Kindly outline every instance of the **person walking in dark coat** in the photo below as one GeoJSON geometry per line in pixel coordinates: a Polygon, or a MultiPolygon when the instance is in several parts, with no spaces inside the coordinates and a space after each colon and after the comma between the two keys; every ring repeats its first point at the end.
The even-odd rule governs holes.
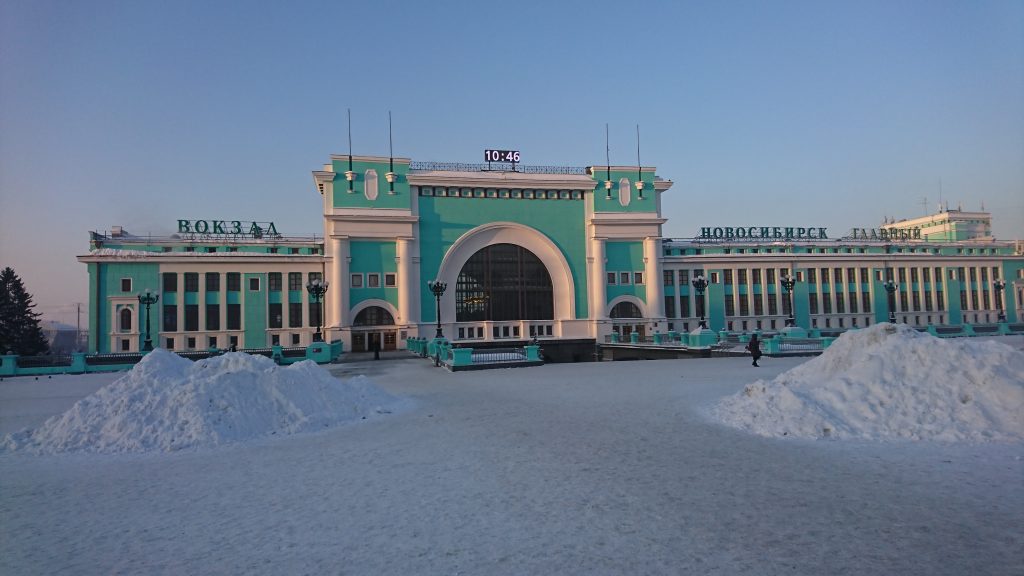
{"type": "Polygon", "coordinates": [[[760,344],[759,339],[756,333],[752,335],[750,340],[747,346],[747,348],[751,353],[753,360],[752,365],[759,368],[758,360],[762,355],[760,348],[760,344]]]}

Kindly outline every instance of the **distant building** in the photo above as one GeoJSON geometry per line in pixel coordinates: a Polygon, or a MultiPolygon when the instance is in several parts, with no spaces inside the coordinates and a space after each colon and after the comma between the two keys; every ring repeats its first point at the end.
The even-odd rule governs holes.
{"type": "MultiPolygon", "coordinates": [[[[799,327],[838,331],[886,321],[890,309],[883,282],[891,277],[900,286],[894,294],[897,320],[921,327],[995,322],[1001,308],[1012,323],[1024,316],[1024,257],[1015,243],[992,241],[990,215],[956,211],[854,231],[837,239],[824,228],[764,225],[702,226],[697,238],[665,239],[660,197],[673,186],[650,167],[624,166],[565,167],[415,162],[405,158],[336,155],[312,175],[323,218],[323,235],[283,237],[271,222],[178,220],[178,233],[165,238],[135,237],[118,228],[109,234],[92,233],[89,253],[78,257],[90,270],[90,350],[103,352],[140,350],[147,314],[137,295],[148,290],[159,296],[150,316],[153,344],[174,350],[308,345],[321,325],[327,340],[343,340],[345,350],[404,348],[406,337],[433,337],[439,320],[444,335],[456,343],[474,346],[505,345],[534,338],[587,345],[611,335],[693,330],[699,321],[693,277],[707,277],[706,314],[711,330],[780,330],[789,312],[789,295],[779,284],[783,274],[794,275],[793,314],[799,327]],[[305,286],[316,279],[330,282],[323,304],[311,297],[305,286]],[[436,279],[448,285],[438,305],[427,283],[436,279]],[[997,293],[992,282],[1005,278],[1007,288],[997,293]]],[[[757,218],[723,209],[725,218],[757,218]]]]}

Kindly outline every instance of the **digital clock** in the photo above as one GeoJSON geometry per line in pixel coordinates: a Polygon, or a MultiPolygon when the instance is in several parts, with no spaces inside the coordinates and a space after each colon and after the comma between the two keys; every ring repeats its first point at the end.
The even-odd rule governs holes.
{"type": "Polygon", "coordinates": [[[518,163],[520,160],[520,151],[504,150],[498,150],[486,149],[484,152],[485,162],[489,162],[518,163]]]}

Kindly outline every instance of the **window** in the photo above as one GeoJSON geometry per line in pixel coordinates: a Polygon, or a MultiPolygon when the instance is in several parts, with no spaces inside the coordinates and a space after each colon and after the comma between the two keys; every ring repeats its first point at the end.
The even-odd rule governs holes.
{"type": "Polygon", "coordinates": [[[249,291],[260,291],[260,277],[252,277],[248,279],[249,291]]]}
{"type": "Polygon", "coordinates": [[[747,269],[739,269],[737,272],[738,277],[737,280],[740,285],[747,285],[747,269]]]}
{"type": "Polygon", "coordinates": [[[621,272],[619,276],[620,276],[620,284],[625,285],[631,284],[630,283],[630,273],[628,272],[621,272]]]}
{"type": "Polygon", "coordinates": [[[666,296],[664,304],[665,306],[665,313],[667,318],[672,318],[676,317],[675,308],[675,296],[666,296]]]}
{"type": "Polygon", "coordinates": [[[725,302],[725,316],[735,316],[735,307],[733,299],[730,297],[726,297],[725,302]]]}
{"type": "Polygon", "coordinates": [[[195,337],[190,337],[186,338],[186,345],[188,349],[195,349],[196,345],[196,341],[195,337]]]}
{"type": "Polygon", "coordinates": [[[298,334],[291,334],[291,342],[293,346],[298,346],[300,343],[300,335],[298,334]]]}
{"type": "Polygon", "coordinates": [[[910,270],[911,274],[911,282],[918,282],[919,280],[919,275],[918,268],[913,268],[910,270]]]}
{"type": "Polygon", "coordinates": [[[845,307],[844,292],[835,292],[836,306],[836,312],[842,314],[840,313],[845,313],[845,307]]]}
{"type": "Polygon", "coordinates": [[[220,274],[216,272],[208,272],[205,274],[206,292],[218,292],[220,289],[220,274]]]}
{"type": "Polygon", "coordinates": [[[809,314],[818,314],[818,295],[815,291],[808,294],[809,308],[809,314]]]}
{"type": "Polygon", "coordinates": [[[755,284],[761,284],[761,270],[759,269],[755,269],[753,270],[752,271],[752,282],[755,284]]]}
{"type": "Polygon", "coordinates": [[[545,267],[537,256],[523,247],[510,244],[494,244],[479,250],[468,259],[459,272],[455,289],[455,304],[456,318],[458,322],[481,321],[537,320],[554,318],[554,304],[552,283],[545,267]]]}
{"type": "Polygon", "coordinates": [[[125,307],[120,310],[119,317],[119,327],[121,331],[126,332],[130,332],[132,328],[132,313],[130,308],[125,307]]]}
{"type": "Polygon", "coordinates": [[[185,331],[199,331],[199,308],[198,304],[185,304],[185,331]]]}
{"type": "Polygon", "coordinates": [[[121,288],[121,292],[132,292],[132,278],[123,278],[120,280],[121,288]]]}
{"type": "Polygon", "coordinates": [[[733,283],[733,274],[731,269],[728,269],[724,271],[724,284],[727,285],[732,285],[733,283]]]}
{"type": "Polygon", "coordinates": [[[240,273],[236,272],[230,272],[226,274],[227,280],[227,290],[236,292],[240,291],[241,287],[241,277],[240,273]]]}
{"type": "Polygon", "coordinates": [[[321,316],[322,302],[309,302],[308,307],[308,326],[313,327],[319,327],[321,324],[321,316]]]}
{"type": "Polygon", "coordinates": [[[361,288],[363,285],[363,278],[362,274],[351,274],[351,288],[361,288]]]}
{"type": "Polygon", "coordinates": [[[220,308],[219,304],[206,304],[206,329],[212,331],[220,330],[220,308]]]}
{"type": "Polygon", "coordinates": [[[288,272],[288,291],[300,291],[303,289],[302,282],[302,276],[301,272],[288,272]]]}
{"type": "Polygon", "coordinates": [[[754,314],[758,316],[763,315],[764,310],[763,302],[761,296],[756,294],[753,296],[754,300],[754,314]]]}
{"type": "Polygon", "coordinates": [[[184,273],[185,292],[192,292],[190,293],[198,292],[199,282],[199,273],[184,273]]]}
{"type": "Polygon", "coordinates": [[[680,313],[679,317],[685,318],[690,315],[689,307],[690,299],[685,297],[680,300],[680,313]]]}
{"type": "Polygon", "coordinates": [[[241,304],[233,304],[229,303],[227,306],[227,330],[241,330],[241,304]]]}
{"type": "Polygon", "coordinates": [[[644,284],[644,281],[643,272],[634,272],[633,276],[634,280],[634,284],[640,285],[644,284]]]}
{"type": "Polygon", "coordinates": [[[815,268],[810,268],[807,270],[808,274],[808,284],[817,284],[817,272],[815,268]]]}
{"type": "Polygon", "coordinates": [[[372,288],[378,288],[380,285],[380,277],[379,273],[367,273],[367,287],[372,288]]]}
{"type": "Polygon", "coordinates": [[[217,337],[215,336],[212,336],[208,337],[208,348],[217,348],[217,337]]]}
{"type": "Polygon", "coordinates": [[[272,346],[280,346],[280,335],[278,334],[273,334],[271,337],[271,342],[272,346]]]}
{"type": "Polygon", "coordinates": [[[848,300],[851,313],[857,313],[858,304],[856,296],[856,292],[848,292],[848,300]]]}
{"type": "Polygon", "coordinates": [[[299,254],[300,250],[301,249],[293,247],[289,249],[289,253],[292,254],[299,254]]]}
{"type": "Polygon", "coordinates": [[[670,286],[674,285],[674,281],[675,277],[674,271],[670,270],[663,270],[663,284],[666,286],[670,286]]]}
{"type": "Polygon", "coordinates": [[[163,281],[162,283],[163,287],[162,288],[164,292],[177,292],[177,273],[163,273],[162,276],[163,281]]]}
{"type": "Polygon", "coordinates": [[[270,328],[283,328],[283,318],[282,303],[269,303],[268,310],[269,315],[268,324],[270,328]]]}
{"type": "Polygon", "coordinates": [[[121,351],[125,352],[130,351],[130,340],[128,339],[121,339],[120,343],[121,345],[121,351]]]}
{"type": "Polygon", "coordinates": [[[689,282],[689,270],[679,270],[679,281],[682,286],[689,282]]]}
{"type": "Polygon", "coordinates": [[[833,269],[833,280],[835,284],[841,284],[843,279],[842,278],[842,269],[837,267],[833,269]]]}
{"type": "Polygon", "coordinates": [[[396,278],[396,274],[392,273],[385,273],[384,277],[385,279],[385,287],[396,287],[397,283],[396,278]]]}
{"type": "Polygon", "coordinates": [[[766,284],[775,284],[775,269],[770,268],[766,270],[766,284]]]}
{"type": "Polygon", "coordinates": [[[175,339],[171,337],[169,337],[165,339],[165,348],[169,350],[174,350],[175,344],[175,339]]]}
{"type": "Polygon", "coordinates": [[[289,312],[288,327],[302,327],[302,303],[289,303],[289,312]]]}
{"type": "Polygon", "coordinates": [[[177,331],[177,306],[173,305],[163,304],[163,331],[169,332],[173,332],[177,331]]]}
{"type": "Polygon", "coordinates": [[[607,283],[610,285],[616,285],[617,283],[616,278],[617,280],[617,276],[615,272],[608,272],[607,275],[607,283]]]}
{"type": "Polygon", "coordinates": [[[278,292],[282,290],[282,273],[278,272],[269,272],[268,275],[268,290],[274,292],[278,292]]]}

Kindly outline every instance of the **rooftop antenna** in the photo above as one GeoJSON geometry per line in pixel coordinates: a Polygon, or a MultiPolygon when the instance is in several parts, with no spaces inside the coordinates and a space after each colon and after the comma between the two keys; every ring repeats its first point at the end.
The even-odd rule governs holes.
{"type": "Polygon", "coordinates": [[[606,200],[611,200],[611,191],[612,183],[610,177],[610,156],[609,133],[609,126],[606,122],[606,179],[605,183],[606,193],[606,200]]]}
{"type": "Polygon", "coordinates": [[[636,186],[638,190],[638,199],[643,201],[643,192],[644,184],[642,180],[642,169],[640,159],[640,139],[639,126],[637,123],[636,127],[637,139],[637,153],[638,171],[638,175],[637,179],[636,186]]]}
{"type": "Polygon", "coordinates": [[[392,121],[391,112],[390,109],[388,113],[389,123],[389,171],[386,176],[389,183],[389,194],[394,194],[394,180],[395,178],[393,164],[393,151],[392,128],[392,121]]]}
{"type": "Polygon", "coordinates": [[[924,214],[926,217],[928,214],[928,210],[927,206],[928,202],[927,196],[923,197],[921,202],[924,214]]]}
{"type": "Polygon", "coordinates": [[[939,209],[941,213],[947,211],[947,208],[944,206],[942,196],[943,196],[942,185],[942,180],[940,177],[939,182],[939,209]]]}
{"type": "Polygon", "coordinates": [[[345,175],[349,185],[348,193],[353,193],[353,183],[355,174],[353,170],[352,144],[351,129],[351,110],[349,107],[348,112],[348,142],[349,146],[348,163],[348,170],[345,175]]]}

